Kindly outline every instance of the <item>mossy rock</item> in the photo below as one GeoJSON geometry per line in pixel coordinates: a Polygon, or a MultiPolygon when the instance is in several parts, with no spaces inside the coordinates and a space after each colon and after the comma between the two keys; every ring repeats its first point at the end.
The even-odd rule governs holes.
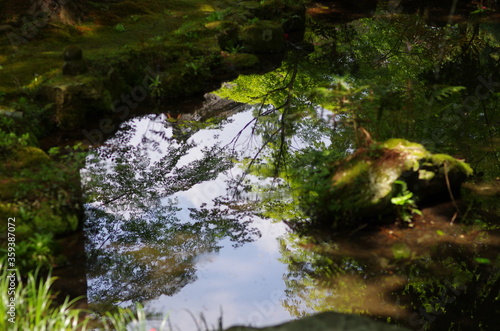
{"type": "Polygon", "coordinates": [[[241,33],[241,38],[244,51],[248,53],[279,53],[284,51],[286,47],[286,41],[283,30],[280,24],[272,21],[258,21],[260,22],[243,27],[241,33]]]}
{"type": "Polygon", "coordinates": [[[260,62],[258,57],[254,54],[240,53],[234,53],[230,54],[225,54],[223,58],[223,65],[224,69],[232,71],[240,72],[244,72],[246,70],[250,70],[255,68],[259,66],[260,62]]]}
{"type": "Polygon", "coordinates": [[[54,121],[58,128],[64,131],[71,131],[81,129],[85,127],[87,114],[92,111],[107,112],[111,112],[112,108],[112,98],[108,90],[104,87],[104,83],[103,79],[87,75],[89,76],[69,77],[60,77],[44,85],[41,91],[42,96],[54,105],[54,121]]]}
{"type": "MultiPolygon", "coordinates": [[[[316,197],[316,202],[311,205],[309,200],[303,207],[308,215],[318,224],[330,224],[333,228],[348,227],[358,224],[360,220],[370,219],[376,221],[382,216],[396,213],[398,207],[391,203],[391,199],[401,194],[401,186],[396,184],[396,180],[406,182],[408,188],[413,194],[412,199],[419,203],[430,203],[450,199],[450,189],[456,198],[459,194],[460,185],[473,172],[469,165],[448,155],[430,153],[422,145],[401,139],[392,139],[382,143],[375,143],[368,147],[359,149],[349,157],[332,165],[330,174],[323,187],[319,187],[310,193],[316,197]]],[[[388,217],[392,221],[394,218],[388,217]]]]}
{"type": "Polygon", "coordinates": [[[51,161],[50,157],[42,150],[36,147],[30,146],[23,146],[16,148],[6,162],[7,167],[14,170],[19,170],[23,168],[27,168],[38,167],[42,165],[50,163],[51,161]]]}

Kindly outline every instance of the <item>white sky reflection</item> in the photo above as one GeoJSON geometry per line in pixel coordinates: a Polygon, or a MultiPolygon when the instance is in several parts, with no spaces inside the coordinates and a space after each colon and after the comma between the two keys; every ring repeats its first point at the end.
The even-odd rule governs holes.
{"type": "MultiPolygon", "coordinates": [[[[189,312],[195,316],[201,328],[200,315],[202,313],[210,328],[216,328],[218,321],[222,314],[224,328],[237,324],[243,325],[262,326],[279,323],[292,319],[290,315],[282,306],[281,301],[285,295],[285,286],[283,278],[288,266],[278,261],[280,257],[277,238],[286,232],[285,224],[254,218],[254,225],[262,232],[262,237],[235,249],[229,239],[222,240],[218,245],[223,246],[218,253],[202,254],[196,258],[196,281],[188,284],[173,296],[163,295],[144,304],[147,312],[168,313],[174,330],[190,331],[199,329],[189,312]]],[[[162,203],[167,203],[170,198],[178,201],[177,206],[183,208],[177,215],[181,221],[189,221],[189,209],[198,207],[205,202],[209,208],[212,204],[212,199],[226,194],[226,180],[242,173],[240,168],[236,167],[225,174],[220,174],[216,179],[195,185],[187,191],[178,193],[171,197],[162,199],[162,203]]],[[[212,146],[219,142],[221,146],[229,144],[242,128],[253,119],[252,108],[233,115],[230,123],[225,124],[221,130],[201,130],[189,138],[189,142],[193,141],[198,145],[178,161],[177,168],[203,157],[202,148],[212,146]]],[[[161,116],[148,116],[133,120],[129,124],[134,126],[135,132],[128,143],[139,147],[143,142],[143,137],[151,136],[150,130],[164,131],[168,136],[172,136],[172,128],[164,126],[165,118],[161,116]]],[[[245,156],[253,156],[260,147],[260,141],[250,135],[252,126],[249,126],[233,147],[238,151],[245,151],[245,156]]],[[[168,143],[162,140],[159,147],[159,152],[149,149],[148,154],[152,163],[160,159],[168,143]]],[[[151,321],[146,329],[156,327],[158,323],[151,321]]],[[[89,279],[89,287],[97,284],[89,279]]]]}

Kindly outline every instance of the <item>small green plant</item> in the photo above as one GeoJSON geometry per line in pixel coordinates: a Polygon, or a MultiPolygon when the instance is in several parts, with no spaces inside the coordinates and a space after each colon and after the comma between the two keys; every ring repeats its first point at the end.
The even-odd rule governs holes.
{"type": "Polygon", "coordinates": [[[31,269],[35,266],[48,271],[54,262],[54,255],[53,248],[55,244],[52,234],[33,233],[33,236],[26,240],[19,242],[16,249],[17,255],[21,264],[18,266],[23,270],[27,270],[31,269]]]}
{"type": "Polygon", "coordinates": [[[401,186],[401,190],[399,194],[395,197],[391,198],[391,203],[396,206],[397,206],[397,210],[399,215],[403,221],[407,223],[411,226],[412,224],[412,218],[414,214],[422,215],[421,211],[417,207],[415,202],[412,198],[414,193],[408,190],[406,182],[398,180],[397,179],[394,183],[401,186]]]}
{"type": "Polygon", "coordinates": [[[212,22],[219,21],[223,20],[227,14],[227,11],[213,11],[208,15],[206,19],[208,22],[212,22]]]}
{"type": "Polygon", "coordinates": [[[190,39],[198,39],[200,37],[198,32],[196,31],[187,31],[185,34],[186,37],[190,39]]]}
{"type": "Polygon", "coordinates": [[[202,67],[202,64],[195,62],[190,62],[185,65],[185,66],[192,69],[193,70],[195,75],[197,75],[199,71],[202,67]]]}
{"type": "Polygon", "coordinates": [[[255,24],[259,22],[260,20],[258,17],[254,17],[254,18],[248,20],[248,23],[253,24],[255,24]]]}
{"type": "Polygon", "coordinates": [[[115,31],[122,32],[126,31],[126,30],[125,26],[121,23],[119,23],[114,26],[115,31]]]}
{"type": "Polygon", "coordinates": [[[226,47],[226,49],[229,53],[234,54],[239,53],[243,48],[243,46],[242,45],[238,45],[232,46],[234,45],[230,45],[226,47]]]}
{"type": "Polygon", "coordinates": [[[137,22],[140,18],[139,16],[135,15],[131,15],[130,17],[133,22],[137,22]]]}
{"type": "Polygon", "coordinates": [[[29,134],[27,133],[19,136],[12,132],[6,132],[1,129],[0,130],[0,156],[5,153],[9,152],[14,149],[19,147],[20,146],[25,146],[27,145],[30,138],[29,134]]]}
{"type": "Polygon", "coordinates": [[[157,98],[159,98],[163,96],[164,91],[162,85],[161,77],[158,75],[157,74],[155,78],[151,78],[151,82],[149,85],[149,86],[151,90],[151,96],[157,98]]]}

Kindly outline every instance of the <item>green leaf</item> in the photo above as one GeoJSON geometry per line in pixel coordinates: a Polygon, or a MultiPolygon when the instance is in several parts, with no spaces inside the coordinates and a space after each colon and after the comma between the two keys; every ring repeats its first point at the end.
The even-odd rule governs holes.
{"type": "Polygon", "coordinates": [[[484,264],[490,264],[491,262],[491,260],[487,258],[477,257],[476,256],[475,260],[477,263],[484,264]]]}
{"type": "Polygon", "coordinates": [[[414,193],[410,192],[404,195],[391,198],[391,203],[397,205],[403,205],[409,202],[409,198],[410,200],[413,195],[413,194],[414,193]]]}

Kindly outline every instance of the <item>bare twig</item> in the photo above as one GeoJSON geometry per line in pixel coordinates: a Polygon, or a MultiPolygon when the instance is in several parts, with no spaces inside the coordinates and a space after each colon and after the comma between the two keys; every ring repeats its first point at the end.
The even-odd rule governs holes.
{"type": "Polygon", "coordinates": [[[447,189],[453,204],[457,211],[450,221],[450,223],[453,223],[456,218],[457,214],[461,216],[461,212],[457,204],[452,192],[450,183],[448,175],[447,161],[444,161],[443,166],[444,164],[445,181],[446,179],[447,189]]]}

